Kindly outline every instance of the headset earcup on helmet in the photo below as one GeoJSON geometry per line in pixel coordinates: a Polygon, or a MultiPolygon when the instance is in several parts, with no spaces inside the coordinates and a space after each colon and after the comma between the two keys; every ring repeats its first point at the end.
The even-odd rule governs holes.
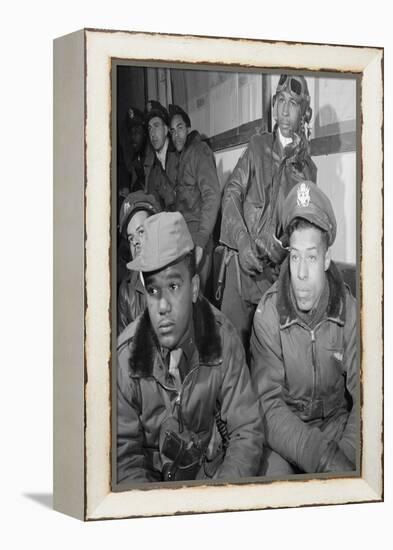
{"type": "Polygon", "coordinates": [[[309,106],[307,106],[303,117],[305,122],[308,123],[311,121],[312,115],[312,108],[309,106]]]}
{"type": "Polygon", "coordinates": [[[273,116],[274,120],[277,120],[278,115],[277,112],[277,95],[276,93],[273,97],[273,116]]]}

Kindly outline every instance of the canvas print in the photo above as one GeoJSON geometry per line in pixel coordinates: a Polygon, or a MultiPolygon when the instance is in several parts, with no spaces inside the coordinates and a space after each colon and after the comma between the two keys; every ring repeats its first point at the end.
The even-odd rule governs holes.
{"type": "Polygon", "coordinates": [[[115,266],[116,297],[114,301],[117,345],[113,369],[113,486],[117,491],[148,483],[201,481],[234,482],[291,478],[301,475],[359,476],[359,340],[358,275],[359,117],[358,76],[346,74],[253,71],[135,65],[113,61],[114,160],[112,193],[116,228],[115,266]]]}

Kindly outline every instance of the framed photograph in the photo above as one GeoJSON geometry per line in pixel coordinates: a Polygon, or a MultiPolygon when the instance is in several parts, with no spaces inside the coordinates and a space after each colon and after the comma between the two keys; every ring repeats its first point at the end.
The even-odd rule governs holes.
{"type": "Polygon", "coordinates": [[[382,501],[383,493],[383,48],[296,43],[85,29],[54,40],[54,509],[84,520],[382,501]],[[187,285],[173,280],[164,287],[163,273],[179,262],[187,262],[187,285]],[[320,245],[295,244],[301,231],[324,241],[320,273],[314,276],[320,245]],[[172,307],[182,321],[158,322],[172,307]],[[246,274],[249,261],[259,264],[252,276],[246,274]],[[284,295],[291,299],[283,319],[284,295]],[[300,217],[313,227],[293,224],[300,217]],[[156,362],[166,377],[156,376],[156,362]],[[302,286],[295,286],[295,269],[302,286]],[[135,213],[145,213],[137,224],[135,213]],[[215,352],[215,335],[221,347],[215,352]],[[178,349],[180,358],[172,369],[178,349]]]}

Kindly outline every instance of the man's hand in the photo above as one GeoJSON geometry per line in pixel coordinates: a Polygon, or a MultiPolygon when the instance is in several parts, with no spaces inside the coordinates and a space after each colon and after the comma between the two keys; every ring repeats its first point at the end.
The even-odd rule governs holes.
{"type": "Polygon", "coordinates": [[[263,265],[254,252],[252,248],[252,244],[250,239],[248,235],[244,235],[239,243],[239,261],[242,268],[246,273],[250,275],[254,275],[263,271],[263,265]]]}
{"type": "Polygon", "coordinates": [[[202,259],[203,255],[203,248],[200,246],[196,246],[195,249],[195,253],[196,267],[198,267],[202,259]]]}
{"type": "Polygon", "coordinates": [[[261,256],[268,256],[271,261],[276,265],[280,265],[285,258],[287,254],[288,250],[284,247],[279,239],[274,235],[268,235],[264,233],[261,236],[261,238],[257,238],[255,242],[256,246],[259,251],[261,256]]]}

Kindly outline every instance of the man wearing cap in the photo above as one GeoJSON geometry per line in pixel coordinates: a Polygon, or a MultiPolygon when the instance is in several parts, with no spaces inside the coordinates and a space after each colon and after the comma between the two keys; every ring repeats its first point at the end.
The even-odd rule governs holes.
{"type": "Polygon", "coordinates": [[[147,151],[144,167],[146,179],[145,191],[150,194],[153,194],[160,203],[162,210],[173,210],[175,201],[174,182],[168,176],[169,170],[173,177],[176,177],[176,168],[178,161],[175,149],[168,136],[169,126],[169,118],[168,111],[158,101],[150,100],[147,104],[145,114],[145,123],[148,132],[151,149],[147,151]]]}
{"type": "Polygon", "coordinates": [[[229,318],[241,334],[244,345],[248,348],[251,325],[256,306],[262,295],[277,278],[279,266],[286,254],[279,241],[281,231],[280,216],[283,201],[289,192],[299,181],[308,180],[316,181],[316,167],[309,154],[308,143],[304,127],[311,119],[310,97],[306,80],[303,76],[281,75],[273,101],[273,115],[276,122],[273,133],[256,134],[251,139],[247,148],[239,160],[225,187],[222,202],[222,220],[220,240],[227,248],[228,263],[223,297],[222,310],[229,318]]]}
{"type": "MultiPolygon", "coordinates": [[[[120,212],[119,219],[119,229],[124,242],[127,241],[128,253],[131,254],[131,259],[135,259],[140,254],[143,243],[144,235],[144,221],[150,216],[161,211],[160,206],[154,196],[145,194],[142,190],[129,194],[123,202],[120,212]]],[[[146,304],[144,289],[140,272],[127,270],[128,272],[121,282],[118,295],[118,322],[117,326],[118,334],[130,323],[135,320],[138,315],[144,311],[146,304]]]]}
{"type": "MultiPolygon", "coordinates": [[[[119,138],[118,159],[118,195],[124,199],[129,193],[139,190],[143,190],[145,185],[144,162],[144,154],[146,138],[146,134],[144,126],[144,115],[140,110],[134,107],[129,107],[123,124],[120,130],[119,138]]],[[[118,206],[122,205],[120,199],[118,206]]]]}
{"type": "Polygon", "coordinates": [[[210,270],[213,245],[212,234],[216,221],[221,199],[220,185],[218,180],[215,161],[213,153],[209,146],[202,140],[198,131],[191,129],[191,122],[187,113],[179,106],[170,104],[169,109],[170,132],[174,146],[179,156],[179,163],[175,174],[169,174],[170,179],[175,181],[176,200],[174,210],[181,212],[185,219],[195,245],[197,266],[199,271],[201,288],[203,292],[210,270]]]}
{"type": "Polygon", "coordinates": [[[145,222],[145,242],[141,253],[129,266],[143,273],[147,305],[145,312],[120,335],[118,341],[117,460],[117,483],[136,481],[143,482],[210,478],[230,479],[254,475],[258,472],[263,443],[262,424],[258,401],[254,394],[239,337],[224,315],[198,295],[199,279],[195,272],[195,258],[194,245],[183,216],[179,213],[163,213],[149,217],[145,222]]]}
{"type": "Polygon", "coordinates": [[[336,222],[331,203],[324,193],[311,182],[304,182],[297,185],[288,195],[283,206],[284,244],[289,244],[289,257],[283,262],[278,281],[263,295],[255,313],[251,343],[251,374],[264,414],[267,449],[262,460],[261,475],[283,475],[296,473],[343,472],[354,470],[356,462],[358,426],[357,417],[357,393],[358,375],[356,354],[357,314],[356,303],[330,256],[330,248],[336,237],[336,222]]]}

